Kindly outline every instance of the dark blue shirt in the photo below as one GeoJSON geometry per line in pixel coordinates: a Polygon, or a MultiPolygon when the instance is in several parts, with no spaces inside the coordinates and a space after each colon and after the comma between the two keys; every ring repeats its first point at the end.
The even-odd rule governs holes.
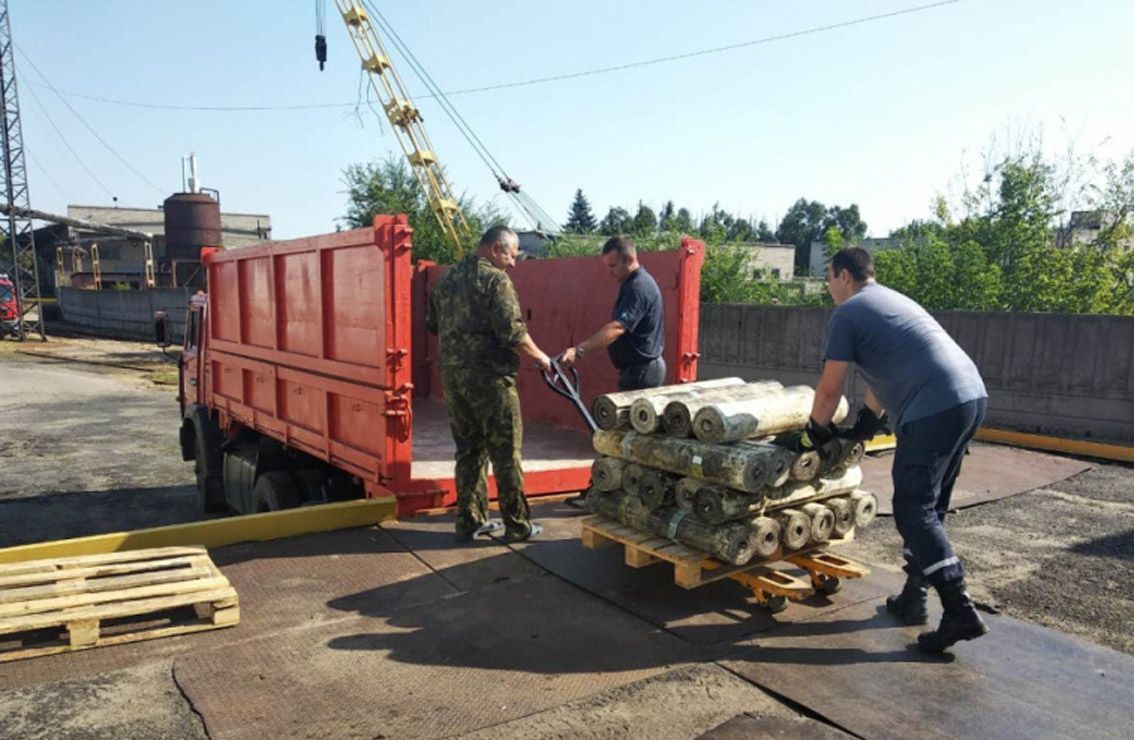
{"type": "Polygon", "coordinates": [[[663,309],[661,294],[656,282],[644,268],[640,267],[628,275],[621,284],[617,300],[613,309],[612,320],[619,322],[627,331],[608,347],[609,356],[614,366],[620,369],[649,362],[662,354],[664,347],[663,309]]]}
{"type": "Polygon", "coordinates": [[[922,307],[904,295],[872,281],[835,309],[829,321],[824,359],[854,363],[885,409],[896,422],[895,430],[904,423],[927,417],[966,402],[988,397],[979,372],[972,360],[922,307]]]}

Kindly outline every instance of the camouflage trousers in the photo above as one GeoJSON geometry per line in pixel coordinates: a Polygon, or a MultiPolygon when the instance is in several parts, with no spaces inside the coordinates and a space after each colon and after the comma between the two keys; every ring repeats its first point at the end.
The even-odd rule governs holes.
{"type": "Polygon", "coordinates": [[[443,368],[442,379],[452,435],[456,447],[455,462],[458,512],[457,533],[469,533],[488,520],[487,463],[491,461],[496,482],[498,501],[507,532],[515,536],[526,536],[531,528],[528,502],[524,494],[521,462],[522,422],[518,395],[514,377],[488,376],[471,370],[443,368]]]}

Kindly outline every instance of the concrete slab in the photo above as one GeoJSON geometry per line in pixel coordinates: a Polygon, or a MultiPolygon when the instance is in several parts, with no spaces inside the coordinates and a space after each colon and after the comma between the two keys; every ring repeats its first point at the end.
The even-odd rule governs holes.
{"type": "MultiPolygon", "coordinates": [[[[928,656],[912,647],[920,628],[898,626],[879,600],[868,600],[818,614],[813,619],[757,635],[720,663],[727,668],[823,716],[836,725],[865,738],[975,738],[1004,737],[1129,738],[1134,701],[1134,658],[1025,622],[1005,617],[987,617],[993,632],[979,640],[954,646],[952,658],[928,656]]],[[[885,579],[897,586],[900,579],[888,574],[885,579]]],[[[937,623],[938,609],[931,610],[931,623],[937,623]]]]}
{"type": "Polygon", "coordinates": [[[138,667],[39,686],[33,686],[0,692],[0,736],[23,740],[87,740],[93,738],[129,738],[133,740],[207,740],[203,723],[184,700],[172,677],[170,660],[138,667]]]}
{"type": "MultiPolygon", "coordinates": [[[[1077,459],[999,445],[972,443],[952,495],[952,508],[959,509],[1046,487],[1089,469],[1091,464],[1077,459]]],[[[876,455],[868,455],[861,464],[864,476],[863,488],[875,494],[878,498],[880,514],[892,515],[893,489],[891,475],[893,451],[876,455]]]]}

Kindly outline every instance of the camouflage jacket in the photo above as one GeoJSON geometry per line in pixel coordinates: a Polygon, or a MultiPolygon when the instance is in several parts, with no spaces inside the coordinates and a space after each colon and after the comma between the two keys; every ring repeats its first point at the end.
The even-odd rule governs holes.
{"type": "Polygon", "coordinates": [[[486,259],[473,255],[466,258],[447,272],[432,290],[427,312],[427,329],[440,338],[439,362],[442,368],[472,369],[490,375],[515,375],[519,368],[519,356],[511,349],[527,336],[527,328],[522,320],[518,299],[512,282],[505,272],[495,267],[486,259]]]}

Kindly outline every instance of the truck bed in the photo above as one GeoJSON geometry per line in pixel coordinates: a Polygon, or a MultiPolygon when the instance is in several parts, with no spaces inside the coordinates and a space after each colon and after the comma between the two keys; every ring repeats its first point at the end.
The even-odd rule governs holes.
{"type": "MultiPolygon", "coordinates": [[[[435,399],[414,399],[412,478],[447,479],[454,475],[454,446],[444,403],[435,399]]],[[[523,469],[527,472],[583,467],[589,468],[596,455],[588,434],[544,423],[525,420],[522,451],[523,469]]]]}

